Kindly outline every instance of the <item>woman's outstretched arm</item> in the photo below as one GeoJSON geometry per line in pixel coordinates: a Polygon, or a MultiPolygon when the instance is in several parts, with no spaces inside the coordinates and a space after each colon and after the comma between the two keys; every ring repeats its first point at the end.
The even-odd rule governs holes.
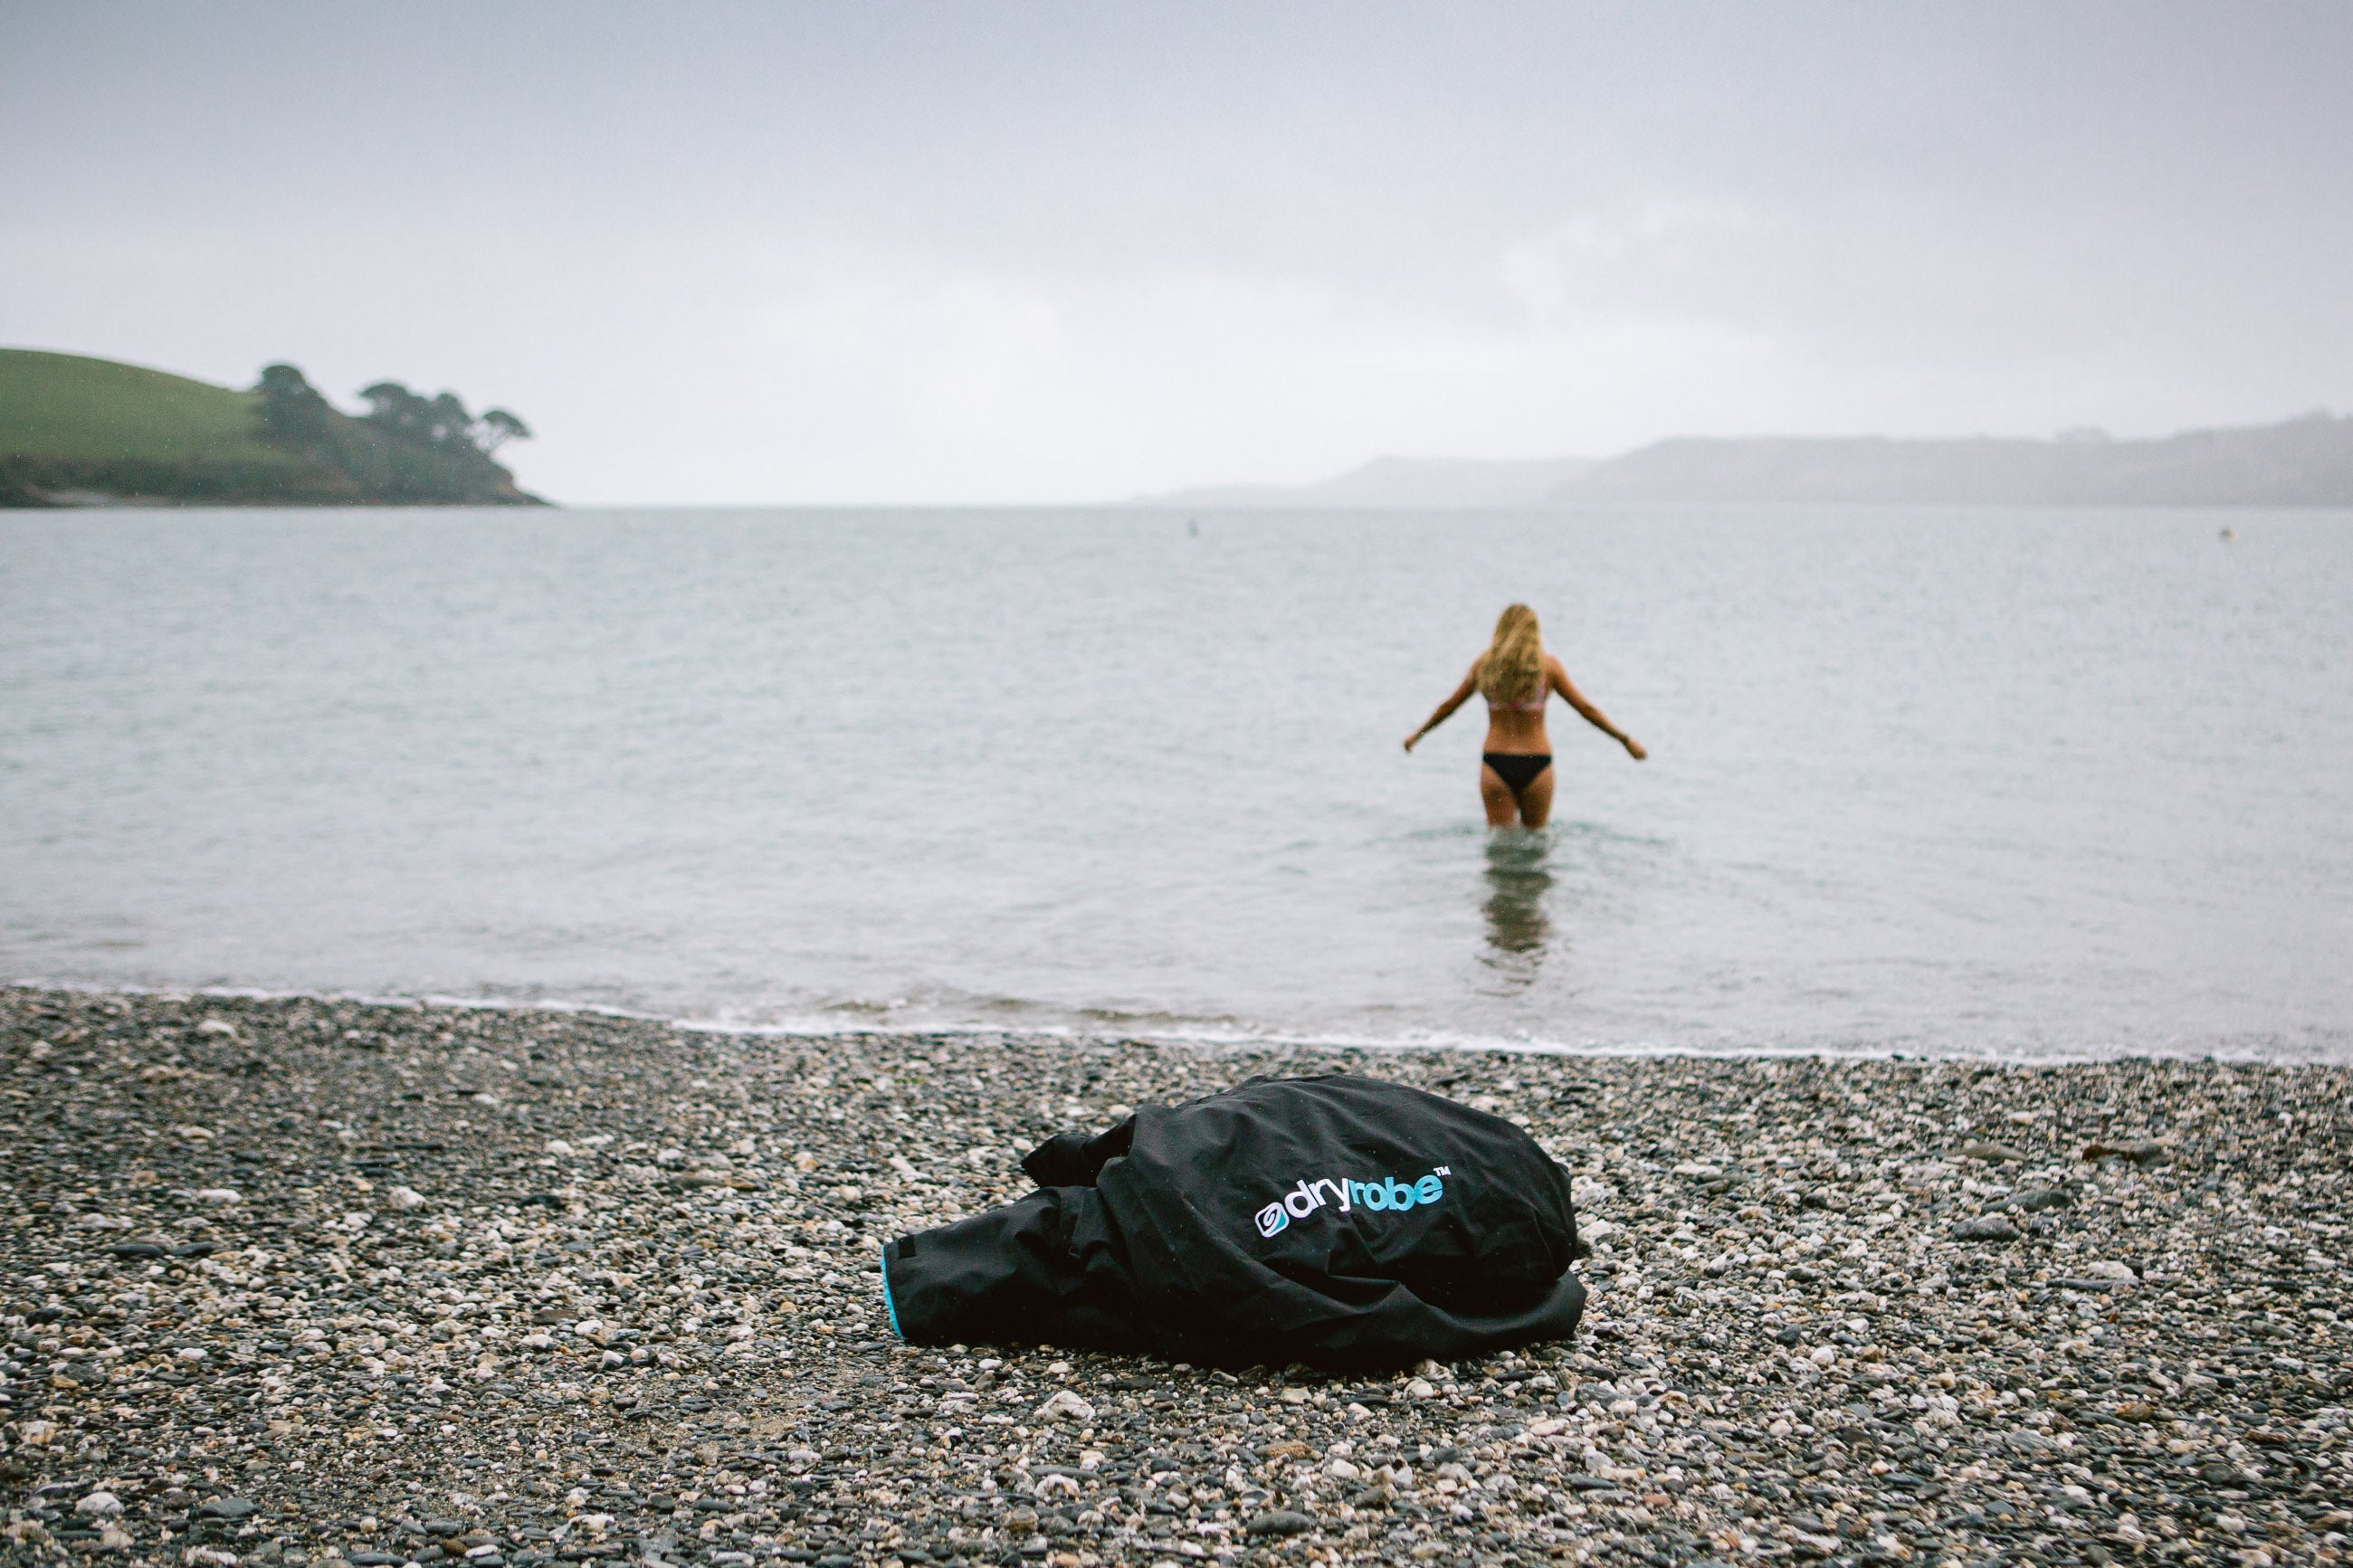
{"type": "Polygon", "coordinates": [[[1475,689],[1476,665],[1467,675],[1456,690],[1439,706],[1423,724],[1403,742],[1405,750],[1409,752],[1420,739],[1441,723],[1467,700],[1475,689]]]}
{"type": "Polygon", "coordinates": [[[1591,724],[1620,743],[1634,760],[1643,760],[1647,753],[1640,742],[1616,727],[1607,716],[1582,695],[1569,679],[1564,668],[1556,659],[1547,658],[1548,674],[1553,687],[1571,707],[1591,724]]]}

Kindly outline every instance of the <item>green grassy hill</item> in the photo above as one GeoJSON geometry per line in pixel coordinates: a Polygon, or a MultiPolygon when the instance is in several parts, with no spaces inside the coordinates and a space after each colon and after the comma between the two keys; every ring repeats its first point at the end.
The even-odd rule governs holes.
{"type": "Polygon", "coordinates": [[[153,502],[238,505],[533,504],[508,470],[470,448],[431,447],[388,434],[365,420],[332,413],[323,439],[297,450],[262,438],[258,395],[118,362],[56,353],[0,348],[0,507],[153,502]]]}

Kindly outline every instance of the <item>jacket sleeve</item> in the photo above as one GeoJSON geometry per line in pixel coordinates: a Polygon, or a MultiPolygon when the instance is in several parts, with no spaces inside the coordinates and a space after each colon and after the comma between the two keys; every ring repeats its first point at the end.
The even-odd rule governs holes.
{"type": "Polygon", "coordinates": [[[1129,1352],[1145,1347],[1123,1248],[1107,1224],[1098,1191],[1087,1186],[1047,1187],[956,1224],[898,1238],[883,1248],[881,1287],[892,1330],[912,1344],[942,1344],[963,1341],[1013,1343],[1045,1342],[1065,1346],[1129,1352]]]}

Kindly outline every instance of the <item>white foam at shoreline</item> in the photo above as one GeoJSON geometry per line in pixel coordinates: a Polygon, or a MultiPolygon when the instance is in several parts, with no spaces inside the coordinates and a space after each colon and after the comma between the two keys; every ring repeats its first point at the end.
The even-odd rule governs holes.
{"type": "Polygon", "coordinates": [[[1788,1045],[1707,1046],[1679,1042],[1633,1043],[1620,1041],[1560,1042],[1432,1032],[1391,1037],[1250,1030],[1237,1026],[1166,1028],[1087,1027],[1058,1024],[1017,1026],[969,1021],[861,1024],[816,1016],[754,1021],[694,1016],[562,998],[466,997],[433,993],[407,994],[223,986],[187,987],[100,985],[26,977],[0,982],[0,986],[93,994],[166,998],[203,996],[278,1002],[301,1001],[385,1007],[609,1017],[672,1027],[685,1032],[751,1038],[818,1039],[951,1037],[1062,1042],[1089,1047],[1131,1043],[1210,1051],[1434,1052],[1623,1058],[1681,1058],[1769,1060],[1834,1059],[1979,1061],[2006,1066],[2088,1066],[2130,1060],[2205,1060],[2277,1067],[2342,1065],[2353,1058],[2353,1048],[2294,1052],[2215,1046],[2179,1050],[2042,1051],[1928,1049],[1915,1045],[1837,1047],[1788,1045]]]}

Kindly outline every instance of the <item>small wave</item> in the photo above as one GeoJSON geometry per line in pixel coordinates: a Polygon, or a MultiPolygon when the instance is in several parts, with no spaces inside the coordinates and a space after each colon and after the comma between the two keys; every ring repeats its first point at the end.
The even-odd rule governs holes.
{"type": "Polygon", "coordinates": [[[192,986],[94,984],[27,976],[1,983],[10,987],[104,995],[350,1003],[374,1006],[597,1016],[662,1025],[691,1033],[796,1039],[947,1037],[1148,1045],[1208,1051],[1500,1054],[1626,1058],[1798,1059],[1819,1058],[1950,1060],[2025,1065],[2061,1065],[2141,1059],[2202,1059],[2291,1067],[2353,1062],[2353,1036],[2317,1029],[2300,1036],[2130,1042],[2000,1041],[1968,1047],[1910,1038],[1715,1039],[1650,1037],[1552,1037],[1539,1033],[1404,1026],[1386,1031],[1344,1026],[1270,1026],[1238,1017],[1210,1018],[1148,1009],[1070,1008],[1011,998],[995,999],[1008,1009],[1036,1015],[1016,1020],[933,1014],[921,1017],[894,1016],[913,1004],[842,1001],[758,1018],[704,1016],[582,999],[292,989],[222,985],[192,986]]]}

